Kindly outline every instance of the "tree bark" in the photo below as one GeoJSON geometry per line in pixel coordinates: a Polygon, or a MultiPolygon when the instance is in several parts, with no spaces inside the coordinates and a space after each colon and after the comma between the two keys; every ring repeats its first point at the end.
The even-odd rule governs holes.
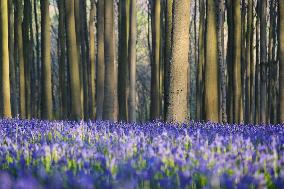
{"type": "Polygon", "coordinates": [[[128,58],[129,56],[129,97],[128,101],[129,105],[128,114],[129,118],[129,122],[136,122],[136,50],[137,30],[137,22],[136,17],[137,13],[136,8],[136,0],[132,0],[130,6],[130,27],[129,46],[128,58]]]}
{"type": "Polygon", "coordinates": [[[119,2],[119,43],[118,76],[118,92],[119,114],[119,120],[124,121],[128,121],[128,101],[127,101],[129,93],[129,73],[128,56],[128,52],[129,30],[129,19],[130,1],[128,0],[122,0],[120,1],[119,2]]]}
{"type": "Polygon", "coordinates": [[[98,20],[97,31],[98,29],[97,35],[98,41],[97,58],[98,60],[97,65],[98,63],[97,70],[97,77],[96,84],[97,88],[96,99],[97,104],[96,109],[96,119],[101,121],[103,112],[104,96],[104,82],[105,74],[104,55],[104,0],[98,0],[98,10],[97,8],[98,14],[98,20]]]}
{"type": "Polygon", "coordinates": [[[284,123],[284,87],[284,18],[284,2],[280,0],[279,1],[280,15],[280,35],[279,33],[280,39],[280,57],[279,78],[279,82],[280,87],[279,89],[280,95],[279,93],[280,109],[280,113],[279,111],[280,117],[280,123],[284,123]]]}
{"type": "Polygon", "coordinates": [[[52,96],[51,75],[51,50],[50,43],[51,45],[50,32],[50,27],[49,6],[49,0],[41,0],[41,18],[42,18],[41,22],[42,26],[41,25],[42,30],[41,34],[42,34],[41,38],[42,40],[41,45],[42,43],[42,105],[41,103],[42,107],[41,118],[46,119],[51,120],[53,118],[52,111],[52,96]]]}
{"type": "Polygon", "coordinates": [[[83,118],[82,112],[80,86],[79,66],[78,61],[78,56],[76,38],[75,23],[74,4],[74,0],[66,0],[65,3],[66,12],[67,38],[67,51],[69,58],[68,58],[70,70],[71,100],[71,118],[78,120],[83,118]]]}
{"type": "Polygon", "coordinates": [[[205,68],[205,119],[208,121],[217,122],[219,121],[218,92],[218,65],[217,38],[216,15],[216,5],[214,0],[208,0],[207,3],[207,12],[206,35],[206,46],[205,61],[206,59],[205,68]]]}
{"type": "Polygon", "coordinates": [[[171,55],[172,59],[171,63],[169,66],[169,74],[170,78],[169,87],[169,101],[166,119],[169,122],[183,122],[188,120],[188,71],[189,65],[188,61],[189,53],[189,38],[190,6],[190,0],[181,0],[179,1],[174,1],[173,6],[173,22],[172,45],[172,51],[171,55]]]}
{"type": "Polygon", "coordinates": [[[160,0],[156,0],[153,2],[152,9],[152,17],[151,21],[152,31],[152,54],[153,58],[151,62],[151,90],[150,111],[150,118],[151,120],[160,119],[160,67],[160,48],[161,42],[160,44],[161,36],[161,28],[160,24],[161,18],[160,20],[161,14],[161,2],[160,0]]]}
{"type": "Polygon", "coordinates": [[[3,117],[7,118],[11,118],[12,116],[11,112],[10,93],[10,86],[9,67],[9,56],[8,27],[8,1],[6,0],[1,0],[0,5],[1,31],[1,38],[2,38],[1,42],[1,46],[2,54],[1,52],[2,58],[2,74],[1,72],[2,80],[2,91],[1,89],[2,94],[3,112],[3,117]]]}
{"type": "Polygon", "coordinates": [[[116,121],[117,119],[116,102],[115,97],[116,99],[115,80],[115,60],[114,39],[114,9],[113,0],[108,0],[110,1],[105,1],[104,8],[104,12],[105,18],[104,16],[105,26],[104,37],[105,67],[105,81],[104,94],[103,115],[103,119],[107,120],[116,121]]]}

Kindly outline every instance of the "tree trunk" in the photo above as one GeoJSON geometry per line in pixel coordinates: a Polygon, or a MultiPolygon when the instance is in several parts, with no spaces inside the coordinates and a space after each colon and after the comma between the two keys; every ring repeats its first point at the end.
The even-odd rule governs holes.
{"type": "Polygon", "coordinates": [[[104,96],[104,84],[105,74],[104,55],[104,0],[98,0],[98,7],[97,9],[98,13],[98,18],[97,31],[98,29],[97,36],[98,41],[97,58],[98,60],[97,65],[97,77],[96,84],[97,88],[96,99],[97,104],[96,109],[96,119],[101,121],[103,112],[104,96]]]}
{"type": "Polygon", "coordinates": [[[219,72],[220,78],[219,76],[220,87],[219,92],[220,90],[220,95],[219,101],[220,101],[219,105],[220,111],[219,120],[226,124],[227,120],[226,101],[226,69],[224,59],[224,14],[225,16],[224,9],[224,1],[222,0],[218,0],[218,46],[218,56],[219,72]]]}
{"type": "Polygon", "coordinates": [[[67,30],[67,51],[69,58],[68,58],[70,70],[70,74],[71,96],[71,101],[72,106],[71,107],[71,116],[72,118],[77,120],[82,119],[81,101],[80,84],[79,68],[78,59],[76,38],[75,23],[74,4],[74,0],[66,0],[65,3],[66,12],[67,20],[66,18],[67,30]]]}
{"type": "Polygon", "coordinates": [[[198,57],[198,62],[197,81],[197,96],[196,101],[197,105],[197,120],[203,120],[204,118],[203,113],[204,115],[204,85],[203,80],[204,82],[204,75],[205,55],[205,51],[204,47],[205,37],[204,32],[205,34],[205,4],[204,0],[200,0],[199,3],[199,12],[200,10],[199,17],[199,39],[198,50],[199,48],[198,57]]]}
{"type": "Polygon", "coordinates": [[[279,1],[280,15],[280,35],[279,33],[280,39],[280,57],[279,78],[279,86],[280,86],[279,90],[280,94],[279,93],[280,109],[280,113],[279,111],[280,117],[280,123],[284,123],[284,87],[284,19],[281,18],[284,18],[284,2],[280,0],[279,1]]]}
{"type": "Polygon", "coordinates": [[[207,12],[206,35],[206,48],[205,61],[206,59],[205,66],[205,118],[207,121],[218,122],[219,118],[218,97],[218,65],[217,38],[216,15],[215,1],[213,0],[208,0],[207,3],[207,12]]]}
{"type": "Polygon", "coordinates": [[[181,0],[179,1],[174,1],[173,6],[173,22],[172,45],[172,51],[171,55],[172,59],[171,63],[169,66],[169,91],[168,98],[169,96],[169,101],[166,119],[169,122],[183,122],[188,120],[188,69],[189,65],[188,61],[189,55],[189,33],[190,11],[189,13],[190,5],[190,0],[181,0]]]}
{"type": "Polygon", "coordinates": [[[108,0],[110,1],[105,1],[104,6],[104,12],[105,18],[104,16],[105,24],[104,40],[105,64],[105,81],[104,94],[103,115],[103,119],[108,120],[115,121],[117,120],[116,109],[115,111],[116,106],[116,102],[115,97],[116,99],[115,82],[115,59],[114,38],[114,9],[113,0],[108,0]]]}
{"type": "Polygon", "coordinates": [[[161,29],[160,24],[161,18],[160,20],[161,14],[161,2],[160,0],[156,0],[153,2],[152,9],[152,20],[151,18],[152,25],[151,23],[152,29],[152,54],[153,58],[151,62],[151,93],[150,118],[151,120],[160,119],[160,67],[160,48],[161,42],[160,44],[161,36],[161,29]]]}
{"type": "Polygon", "coordinates": [[[50,32],[50,27],[49,6],[49,0],[41,0],[41,22],[41,26],[42,30],[41,35],[42,43],[41,41],[42,47],[42,98],[42,107],[41,118],[51,120],[53,116],[52,115],[52,96],[51,75],[51,50],[50,43],[51,45],[50,32]]]}
{"type": "Polygon", "coordinates": [[[127,101],[129,93],[129,75],[128,54],[128,50],[129,28],[129,19],[130,1],[128,0],[122,0],[120,1],[119,2],[119,49],[118,70],[118,92],[119,114],[119,120],[124,121],[128,121],[128,105],[127,101]]]}
{"type": "Polygon", "coordinates": [[[96,93],[95,76],[96,65],[96,61],[95,38],[95,19],[96,13],[95,0],[91,0],[91,5],[89,27],[89,36],[90,42],[89,40],[90,59],[89,65],[90,71],[90,82],[91,86],[90,91],[91,95],[90,96],[90,100],[89,100],[91,105],[90,110],[90,118],[94,120],[96,115],[96,101],[95,97],[96,93]]]}
{"type": "Polygon", "coordinates": [[[2,58],[2,74],[1,72],[2,80],[2,91],[1,89],[2,94],[3,112],[3,117],[7,118],[11,118],[12,116],[11,112],[10,93],[10,87],[9,68],[9,51],[8,32],[8,1],[6,0],[1,0],[0,4],[1,30],[1,38],[2,38],[1,42],[1,46],[2,54],[1,52],[2,58]]]}
{"type": "Polygon", "coordinates": [[[246,42],[247,46],[246,47],[246,61],[245,88],[245,122],[247,123],[251,123],[252,121],[252,94],[251,88],[252,90],[252,79],[251,77],[253,73],[253,47],[253,0],[248,0],[248,6],[247,4],[248,9],[247,20],[247,25],[246,42]]]}
{"type": "Polygon", "coordinates": [[[169,85],[169,79],[170,81],[169,72],[169,67],[171,58],[171,54],[172,36],[172,14],[173,4],[173,0],[166,0],[166,4],[165,29],[165,55],[164,74],[164,113],[164,117],[166,117],[168,108],[168,103],[169,85]]]}
{"type": "Polygon", "coordinates": [[[267,100],[267,75],[266,77],[267,71],[267,30],[267,23],[266,19],[267,15],[267,1],[265,0],[261,0],[260,3],[260,51],[260,96],[261,100],[260,107],[260,122],[262,123],[266,123],[267,121],[266,113],[267,109],[266,98],[267,100]]]}
{"type": "Polygon", "coordinates": [[[25,83],[25,67],[24,56],[23,47],[22,22],[23,8],[22,4],[22,0],[17,0],[15,8],[15,19],[16,17],[15,24],[15,41],[17,41],[15,50],[19,66],[20,78],[20,117],[22,118],[26,118],[26,110],[25,83]]]}
{"type": "Polygon", "coordinates": [[[242,118],[242,97],[241,70],[241,14],[240,5],[239,1],[233,1],[233,14],[234,32],[234,36],[233,41],[234,39],[233,58],[233,82],[234,106],[234,110],[233,114],[235,123],[239,123],[243,121],[242,118]]]}
{"type": "Polygon", "coordinates": [[[130,27],[129,46],[128,45],[129,50],[128,54],[129,60],[129,97],[128,101],[129,105],[129,110],[128,114],[129,118],[129,122],[136,122],[136,49],[137,27],[136,29],[137,22],[136,17],[137,13],[136,8],[136,0],[132,0],[130,6],[130,27]]]}
{"type": "Polygon", "coordinates": [[[19,112],[18,109],[18,105],[16,81],[16,71],[15,62],[14,41],[15,43],[14,38],[14,8],[13,1],[8,0],[8,9],[9,19],[8,24],[9,29],[8,33],[9,37],[9,56],[10,68],[9,66],[10,72],[10,77],[11,91],[11,106],[12,116],[15,117],[17,116],[19,112]]]}
{"type": "Polygon", "coordinates": [[[234,103],[233,84],[233,65],[234,45],[234,33],[233,14],[233,9],[232,0],[226,0],[227,12],[228,35],[228,39],[232,39],[227,41],[227,56],[226,60],[227,64],[228,82],[227,87],[227,110],[228,122],[233,123],[234,121],[234,115],[233,111],[234,107],[234,103]]]}

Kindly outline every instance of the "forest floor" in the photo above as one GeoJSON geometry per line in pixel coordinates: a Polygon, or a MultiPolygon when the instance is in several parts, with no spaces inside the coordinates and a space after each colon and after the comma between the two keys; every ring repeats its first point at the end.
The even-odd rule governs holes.
{"type": "Polygon", "coordinates": [[[86,122],[26,120],[14,119],[10,120],[0,120],[0,189],[6,189],[19,188],[23,189],[46,188],[189,188],[284,188],[284,125],[226,125],[210,123],[199,123],[191,122],[179,126],[157,122],[141,124],[130,124],[106,122],[86,122]]]}

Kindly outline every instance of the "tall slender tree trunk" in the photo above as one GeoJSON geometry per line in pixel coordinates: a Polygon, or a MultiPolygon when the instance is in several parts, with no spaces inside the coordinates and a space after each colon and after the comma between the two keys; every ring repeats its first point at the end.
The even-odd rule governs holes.
{"type": "Polygon", "coordinates": [[[232,2],[233,10],[233,14],[234,32],[234,36],[233,41],[234,39],[233,58],[233,82],[234,106],[234,111],[233,113],[234,117],[234,121],[235,123],[239,123],[243,121],[242,118],[242,94],[241,73],[241,14],[240,5],[239,1],[234,1],[232,2]]]}
{"type": "Polygon", "coordinates": [[[188,71],[189,65],[188,61],[189,53],[189,37],[190,7],[190,0],[181,0],[179,1],[173,1],[173,22],[172,45],[172,52],[171,54],[172,60],[169,66],[169,74],[170,78],[169,83],[169,101],[166,119],[169,122],[173,121],[176,122],[183,122],[188,120],[188,71]]]}
{"type": "Polygon", "coordinates": [[[40,85],[41,79],[41,69],[40,71],[41,66],[40,55],[41,57],[40,50],[40,30],[38,18],[38,1],[36,0],[34,0],[34,14],[36,33],[36,63],[34,68],[36,76],[35,75],[36,80],[36,82],[35,80],[37,90],[36,91],[35,90],[36,94],[35,112],[37,116],[35,117],[40,117],[41,96],[41,83],[40,85]]]}
{"type": "Polygon", "coordinates": [[[75,16],[74,11],[75,13],[74,4],[74,0],[66,0],[65,3],[66,12],[67,38],[67,51],[69,58],[68,58],[70,70],[71,100],[71,105],[72,103],[71,110],[71,116],[72,118],[77,120],[82,119],[82,112],[80,86],[79,66],[78,61],[78,56],[76,39],[75,20],[75,16]]]}
{"type": "Polygon", "coordinates": [[[52,115],[52,96],[51,75],[51,50],[50,43],[51,45],[50,32],[50,27],[49,6],[49,0],[41,0],[41,14],[42,12],[41,19],[42,19],[41,23],[42,33],[41,31],[42,47],[42,98],[42,109],[41,116],[43,119],[47,119],[51,120],[53,116],[52,115]]]}
{"type": "Polygon", "coordinates": [[[261,100],[260,107],[260,122],[262,123],[266,123],[267,121],[266,113],[267,109],[266,98],[267,100],[267,67],[266,69],[267,63],[267,23],[266,19],[267,15],[267,1],[265,0],[261,0],[260,3],[260,83],[260,96],[261,100]]]}
{"type": "Polygon", "coordinates": [[[279,33],[280,39],[280,58],[279,81],[280,82],[279,85],[280,85],[279,92],[280,110],[279,115],[280,113],[280,120],[278,120],[282,123],[284,123],[284,87],[284,18],[284,2],[280,0],[279,0],[280,20],[280,35],[279,33]]]}
{"type": "Polygon", "coordinates": [[[94,120],[96,115],[96,97],[95,99],[96,91],[95,75],[96,65],[96,58],[95,39],[95,21],[96,11],[95,0],[91,0],[91,5],[89,25],[89,36],[90,42],[89,40],[90,59],[89,65],[90,71],[90,86],[91,84],[90,91],[91,95],[90,96],[90,101],[91,105],[90,110],[90,118],[94,120]]]}
{"type": "Polygon", "coordinates": [[[97,54],[97,60],[98,58],[97,65],[97,77],[96,84],[97,88],[96,99],[97,104],[96,109],[96,119],[101,121],[103,112],[104,96],[104,84],[105,74],[104,55],[104,0],[98,0],[98,4],[97,13],[98,17],[97,32],[98,45],[97,54]]]}
{"type": "Polygon", "coordinates": [[[11,112],[10,93],[10,87],[9,66],[9,45],[8,38],[9,40],[8,33],[8,1],[6,0],[1,0],[0,4],[0,8],[1,30],[1,38],[2,38],[1,42],[1,46],[2,54],[1,52],[2,58],[2,74],[1,72],[2,80],[2,91],[1,89],[2,94],[3,112],[3,117],[7,118],[11,118],[12,116],[11,112]]]}
{"type": "Polygon", "coordinates": [[[136,6],[136,0],[132,0],[130,4],[130,27],[129,46],[129,50],[128,54],[129,60],[129,97],[128,101],[129,105],[128,114],[129,118],[129,122],[136,122],[136,50],[137,30],[137,22],[136,13],[137,15],[136,6]]]}
{"type": "Polygon", "coordinates": [[[104,94],[103,115],[103,119],[108,120],[116,121],[117,120],[116,109],[115,111],[116,106],[116,102],[115,97],[116,99],[115,82],[115,59],[114,38],[114,9],[113,0],[108,0],[110,1],[105,1],[104,6],[104,11],[105,15],[104,19],[105,23],[104,40],[105,64],[105,81],[104,94]]]}
{"type": "Polygon", "coordinates": [[[66,76],[67,78],[66,69],[66,42],[65,13],[65,9],[64,0],[59,0],[57,1],[59,12],[58,41],[58,45],[59,51],[58,53],[59,67],[60,79],[59,77],[60,83],[59,81],[60,89],[60,117],[64,119],[68,118],[67,117],[67,94],[68,94],[66,82],[66,76]]]}
{"type": "Polygon", "coordinates": [[[160,44],[161,36],[161,29],[160,24],[161,18],[160,20],[161,14],[161,2],[160,0],[156,0],[153,2],[152,9],[152,20],[151,18],[152,25],[151,23],[152,29],[152,54],[153,58],[151,62],[151,97],[150,104],[151,102],[150,109],[150,118],[151,120],[160,119],[160,67],[160,48],[161,42],[160,44]]]}
{"type": "Polygon", "coordinates": [[[166,117],[168,108],[168,103],[169,85],[169,79],[170,81],[169,72],[169,68],[170,64],[171,56],[172,34],[172,16],[173,4],[173,0],[166,0],[166,5],[165,24],[165,55],[164,74],[164,114],[164,118],[166,117]]]}
{"type": "Polygon", "coordinates": [[[9,18],[8,25],[9,45],[9,57],[10,67],[9,65],[10,72],[10,76],[11,94],[11,106],[12,116],[15,117],[17,116],[19,112],[18,109],[18,103],[16,87],[16,73],[15,61],[14,42],[14,5],[13,1],[8,0],[8,12],[9,18]]]}
{"type": "Polygon", "coordinates": [[[208,0],[207,3],[207,12],[206,35],[206,48],[205,61],[206,59],[205,66],[205,119],[209,121],[217,122],[219,121],[218,92],[218,63],[217,40],[216,9],[216,5],[214,0],[208,0]]]}
{"type": "Polygon", "coordinates": [[[128,121],[128,101],[127,101],[129,93],[129,75],[128,54],[128,50],[129,28],[129,20],[130,0],[123,0],[119,1],[119,50],[118,71],[118,92],[119,114],[119,120],[124,121],[128,121]]]}
{"type": "Polygon", "coordinates": [[[228,35],[228,39],[232,39],[227,41],[227,56],[226,60],[227,64],[228,82],[227,87],[227,111],[228,121],[231,123],[235,122],[234,121],[234,110],[233,112],[234,107],[233,80],[233,67],[234,43],[234,32],[233,13],[233,9],[232,0],[226,0],[227,12],[228,35]]]}
{"type": "Polygon", "coordinates": [[[200,10],[199,17],[199,38],[198,51],[199,49],[198,56],[198,62],[197,81],[197,96],[196,100],[197,106],[197,120],[203,120],[204,118],[203,113],[204,115],[204,82],[203,84],[204,78],[204,73],[205,55],[205,51],[204,47],[205,39],[205,15],[206,17],[205,10],[205,4],[204,0],[200,0],[199,3],[199,12],[200,10]]]}
{"type": "Polygon", "coordinates": [[[220,109],[219,120],[225,123],[227,122],[226,100],[226,69],[224,59],[224,14],[225,16],[224,9],[224,2],[223,0],[219,0],[218,3],[218,24],[217,22],[218,28],[218,59],[219,69],[220,95],[219,101],[220,101],[219,105],[220,109]]]}
{"type": "Polygon", "coordinates": [[[252,94],[251,88],[252,90],[252,81],[251,83],[252,78],[251,77],[254,71],[252,67],[254,66],[253,63],[253,0],[248,0],[248,4],[247,6],[248,8],[247,13],[248,11],[247,18],[247,24],[246,43],[246,61],[245,88],[245,122],[247,123],[251,123],[252,121],[252,94]]]}
{"type": "Polygon", "coordinates": [[[23,9],[22,0],[18,0],[16,1],[15,12],[15,19],[16,17],[15,24],[15,41],[17,41],[15,50],[16,52],[17,60],[19,65],[20,79],[20,117],[22,118],[26,118],[26,110],[25,83],[25,68],[24,55],[23,48],[22,21],[23,9]]]}

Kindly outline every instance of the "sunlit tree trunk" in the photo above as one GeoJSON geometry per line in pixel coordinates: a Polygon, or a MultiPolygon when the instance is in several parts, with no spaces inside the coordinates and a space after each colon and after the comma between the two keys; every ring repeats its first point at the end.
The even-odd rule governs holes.
{"type": "Polygon", "coordinates": [[[69,63],[71,92],[71,118],[75,119],[77,120],[82,119],[82,115],[80,85],[79,67],[78,60],[78,56],[76,40],[75,22],[74,5],[74,0],[67,0],[69,1],[65,1],[66,14],[67,36],[67,52],[69,57],[68,59],[69,63]]]}
{"type": "Polygon", "coordinates": [[[206,45],[205,62],[206,60],[205,67],[205,119],[208,121],[218,122],[219,121],[218,92],[218,64],[217,41],[217,37],[216,14],[216,9],[215,7],[216,5],[214,0],[208,0],[207,3],[207,12],[206,35],[206,45]]]}
{"type": "Polygon", "coordinates": [[[114,9],[113,0],[108,0],[110,1],[105,1],[104,6],[104,12],[105,18],[104,16],[105,26],[104,37],[105,67],[105,81],[104,94],[103,115],[103,119],[108,120],[116,121],[117,119],[116,102],[115,97],[116,99],[115,81],[116,77],[115,76],[115,59],[114,38],[114,9]]]}
{"type": "Polygon", "coordinates": [[[136,50],[137,26],[136,13],[137,15],[136,6],[136,0],[131,0],[130,7],[130,27],[129,46],[129,50],[128,54],[129,60],[129,100],[128,98],[129,105],[128,114],[129,118],[129,122],[136,122],[136,50]]]}
{"type": "Polygon", "coordinates": [[[1,89],[2,94],[3,112],[3,117],[7,118],[11,118],[12,116],[11,112],[10,93],[10,87],[9,66],[9,56],[8,29],[8,1],[6,0],[1,0],[0,4],[1,34],[1,39],[2,37],[1,44],[1,48],[2,52],[1,54],[2,58],[1,63],[2,61],[2,74],[1,72],[2,80],[2,91],[1,89]]]}
{"type": "Polygon", "coordinates": [[[102,117],[103,110],[104,94],[104,84],[105,74],[104,55],[104,0],[98,0],[97,6],[98,4],[97,13],[98,17],[97,32],[98,47],[97,48],[97,60],[98,58],[97,65],[97,71],[96,84],[97,88],[96,99],[96,119],[101,121],[102,117]]]}
{"type": "Polygon", "coordinates": [[[188,69],[189,65],[188,61],[189,53],[189,38],[190,6],[190,0],[181,0],[179,1],[174,1],[173,6],[173,22],[172,45],[171,62],[169,66],[169,95],[168,93],[169,101],[168,108],[167,112],[166,121],[171,122],[183,122],[188,120],[188,69]]]}
{"type": "Polygon", "coordinates": [[[90,91],[90,98],[89,102],[91,103],[90,110],[90,118],[94,120],[96,115],[96,101],[95,97],[96,93],[95,77],[96,63],[96,58],[95,39],[95,21],[96,11],[95,0],[91,0],[91,5],[89,25],[89,41],[90,59],[89,64],[90,72],[90,82],[91,86],[90,91]]]}
{"type": "Polygon", "coordinates": [[[234,39],[233,58],[233,84],[234,104],[234,109],[233,114],[235,123],[239,123],[243,121],[242,118],[243,118],[242,113],[242,98],[241,71],[241,15],[240,2],[238,1],[234,1],[232,2],[233,12],[234,36],[233,41],[234,39]]]}
{"type": "Polygon", "coordinates": [[[49,6],[49,0],[41,0],[41,23],[42,33],[41,31],[42,37],[41,35],[42,43],[41,41],[42,47],[42,98],[42,110],[41,115],[43,119],[47,119],[50,120],[53,118],[52,113],[52,96],[51,75],[51,50],[50,43],[51,45],[50,32],[50,27],[49,6]]]}

